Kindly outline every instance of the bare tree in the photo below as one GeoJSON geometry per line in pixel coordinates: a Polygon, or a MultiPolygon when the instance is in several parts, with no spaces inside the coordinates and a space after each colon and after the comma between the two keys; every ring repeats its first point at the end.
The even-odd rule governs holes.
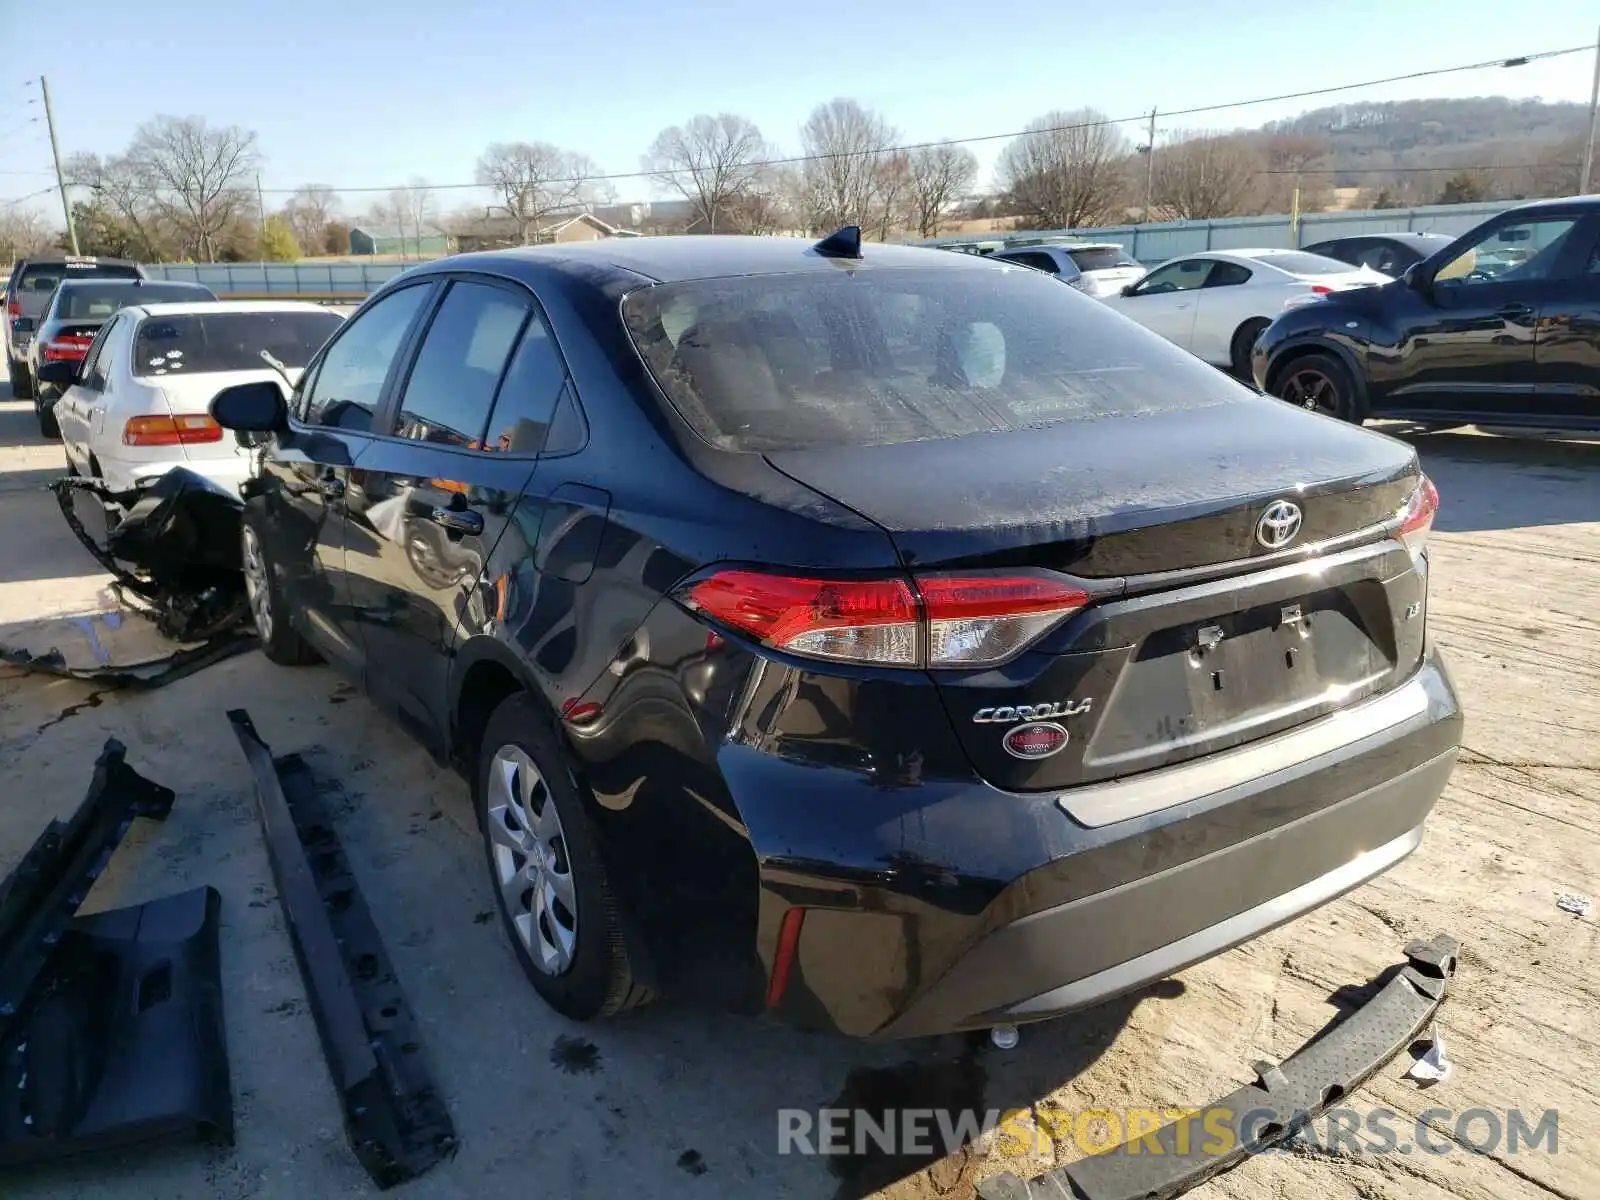
{"type": "Polygon", "coordinates": [[[102,157],[89,153],[80,153],[68,158],[63,171],[69,183],[92,191],[91,207],[110,215],[126,234],[128,244],[122,251],[145,260],[160,260],[176,253],[179,249],[169,236],[170,225],[156,206],[139,171],[131,160],[125,157],[102,157]]]}
{"type": "Polygon", "coordinates": [[[389,204],[400,230],[403,249],[407,237],[413,238],[416,255],[421,258],[425,227],[432,230],[438,226],[438,212],[434,195],[425,179],[414,177],[407,186],[390,192],[389,204]]]}
{"type": "Polygon", "coordinates": [[[870,229],[875,215],[881,215],[880,196],[884,179],[880,161],[899,133],[880,115],[847,98],[837,98],[814,109],[801,129],[802,150],[806,158],[801,175],[806,216],[813,230],[829,230],[853,224],[870,229]]]}
{"type": "Polygon", "coordinates": [[[249,210],[254,201],[248,183],[259,161],[255,134],[235,126],[212,128],[201,119],[160,116],[138,128],[126,157],[134,171],[139,186],[161,212],[174,222],[195,254],[209,262],[216,259],[218,235],[240,214],[249,210]]]}
{"type": "Polygon", "coordinates": [[[800,175],[792,166],[773,166],[760,170],[750,185],[734,199],[731,205],[734,225],[749,234],[770,234],[793,230],[803,224],[800,175]]]}
{"type": "Polygon", "coordinates": [[[0,262],[11,262],[19,258],[50,249],[58,236],[39,212],[13,204],[0,204],[0,262]]]}
{"type": "Polygon", "coordinates": [[[1070,112],[1054,111],[1037,119],[1002,151],[997,168],[997,178],[1017,212],[1041,228],[1068,228],[1096,224],[1113,215],[1123,197],[1125,182],[1124,162],[1130,151],[1128,139],[1097,110],[1084,109],[1070,112]]]}
{"type": "Polygon", "coordinates": [[[1182,219],[1208,219],[1242,214],[1251,208],[1251,193],[1265,165],[1262,156],[1242,137],[1225,134],[1201,134],[1159,150],[1155,168],[1154,203],[1182,219]]]}
{"type": "Polygon", "coordinates": [[[323,247],[326,241],[328,227],[342,208],[340,197],[329,185],[309,183],[298,187],[284,207],[283,214],[301,248],[323,247]]]}
{"type": "Polygon", "coordinates": [[[659,133],[642,159],[643,169],[656,173],[697,207],[709,233],[717,233],[721,221],[726,232],[728,215],[736,208],[738,199],[754,187],[769,149],[757,126],[746,118],[730,113],[694,115],[685,125],[668,127],[659,133]]]}
{"type": "Polygon", "coordinates": [[[921,237],[937,236],[942,222],[949,211],[971,187],[978,173],[978,162],[975,155],[964,147],[949,144],[924,147],[911,152],[909,162],[912,221],[921,237]]]}
{"type": "Polygon", "coordinates": [[[493,189],[501,199],[498,207],[517,223],[519,244],[529,244],[549,215],[585,202],[596,195],[601,169],[586,156],[543,143],[492,143],[477,162],[476,181],[482,186],[493,189]]]}
{"type": "Polygon", "coordinates": [[[1301,210],[1311,210],[1324,208],[1332,197],[1331,176],[1323,170],[1330,162],[1330,146],[1325,138],[1291,134],[1280,134],[1268,137],[1261,146],[1265,173],[1252,187],[1253,206],[1261,211],[1281,212],[1290,209],[1294,190],[1299,187],[1301,210]]]}

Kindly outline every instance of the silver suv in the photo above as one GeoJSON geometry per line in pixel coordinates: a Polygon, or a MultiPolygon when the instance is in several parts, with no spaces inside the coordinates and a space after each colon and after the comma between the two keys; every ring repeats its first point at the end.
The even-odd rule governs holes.
{"type": "Polygon", "coordinates": [[[1019,263],[1057,276],[1073,287],[1097,298],[1118,294],[1124,287],[1146,274],[1145,268],[1127,254],[1121,244],[1070,242],[1009,247],[992,253],[989,257],[1019,263]]]}
{"type": "Polygon", "coordinates": [[[20,260],[15,264],[6,287],[6,316],[0,323],[3,333],[12,396],[21,399],[33,398],[34,392],[32,374],[28,364],[28,349],[37,331],[37,326],[56,288],[63,280],[96,278],[134,280],[144,278],[144,271],[130,260],[56,254],[31,256],[20,260]]]}

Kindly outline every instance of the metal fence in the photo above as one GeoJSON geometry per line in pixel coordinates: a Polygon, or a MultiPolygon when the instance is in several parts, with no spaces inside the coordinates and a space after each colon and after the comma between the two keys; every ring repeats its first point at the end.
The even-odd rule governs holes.
{"type": "Polygon", "coordinates": [[[1147,265],[1199,251],[1250,248],[1294,248],[1334,238],[1398,232],[1436,232],[1453,236],[1466,232],[1482,221],[1511,207],[1506,201],[1349,212],[1324,212],[1301,214],[1297,238],[1288,214],[1043,231],[1016,231],[980,236],[948,236],[925,240],[921,245],[948,246],[1002,241],[1009,246],[1069,237],[1085,240],[1121,244],[1133,258],[1147,265]]]}
{"type": "Polygon", "coordinates": [[[356,303],[385,283],[418,263],[413,262],[335,263],[309,261],[281,263],[147,264],[144,269],[150,278],[203,284],[223,298],[295,298],[356,303]]]}

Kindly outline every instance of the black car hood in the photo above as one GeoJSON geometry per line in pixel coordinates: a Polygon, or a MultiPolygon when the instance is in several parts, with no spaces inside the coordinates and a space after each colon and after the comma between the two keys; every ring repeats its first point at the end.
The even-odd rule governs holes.
{"type": "Polygon", "coordinates": [[[1261,505],[1278,497],[1294,498],[1306,509],[1303,542],[1333,537],[1382,521],[1399,507],[1417,470],[1415,451],[1405,443],[1249,393],[1225,402],[1140,416],[1063,422],[1049,427],[883,446],[767,453],[776,468],[870,519],[888,531],[908,566],[958,562],[1033,563],[1101,575],[1167,570],[1231,560],[1259,552],[1251,538],[1261,505]]]}

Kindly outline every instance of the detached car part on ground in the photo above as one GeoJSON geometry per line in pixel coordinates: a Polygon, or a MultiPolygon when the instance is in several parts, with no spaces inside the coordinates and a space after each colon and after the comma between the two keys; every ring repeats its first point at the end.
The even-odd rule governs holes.
{"type": "Polygon", "coordinates": [[[128,767],[123,746],[111,739],[98,760],[86,797],[69,822],[51,822],[19,865],[0,884],[0,1166],[189,1135],[215,1144],[232,1144],[233,1118],[220,987],[219,895],[209,887],[75,919],[76,911],[136,817],[165,820],[174,794],[128,767]]]}
{"type": "Polygon", "coordinates": [[[1043,1019],[1126,993],[1286,922],[1388,869],[1414,849],[1458,753],[1462,713],[1427,629],[1427,535],[1438,499],[1410,447],[1261,397],[1069,287],[983,258],[874,244],[847,230],[813,247],[787,239],[659,238],[466,255],[416,267],[372,297],[310,364],[288,410],[277,387],[253,384],[218,394],[212,417],[264,442],[243,514],[246,580],[266,654],[284,664],[324,658],[470,781],[506,932],[529,979],[552,1006],[579,1020],[621,1010],[660,991],[857,1036],[907,1037],[1043,1019]],[[439,543],[419,560],[411,533],[426,526],[439,543]]]}

